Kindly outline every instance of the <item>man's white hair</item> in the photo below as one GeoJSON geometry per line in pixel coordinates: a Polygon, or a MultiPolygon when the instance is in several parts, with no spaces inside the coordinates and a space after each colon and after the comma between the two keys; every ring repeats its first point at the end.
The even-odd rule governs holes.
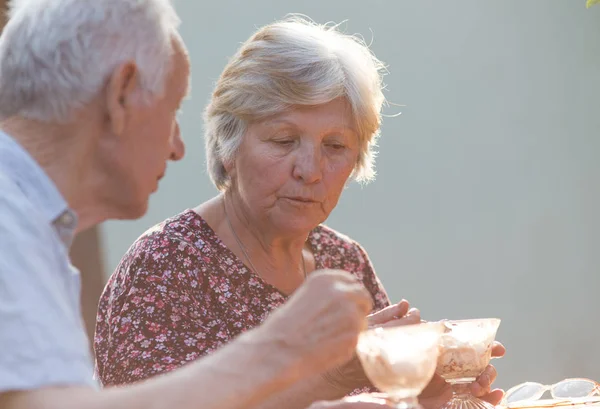
{"type": "Polygon", "coordinates": [[[10,3],[9,20],[0,38],[0,119],[16,115],[30,119],[52,122],[63,122],[69,120],[74,111],[86,105],[98,94],[115,68],[120,64],[130,61],[134,62],[140,71],[141,98],[144,102],[162,93],[171,64],[174,38],[180,21],[169,0],[15,0],[10,3]]]}

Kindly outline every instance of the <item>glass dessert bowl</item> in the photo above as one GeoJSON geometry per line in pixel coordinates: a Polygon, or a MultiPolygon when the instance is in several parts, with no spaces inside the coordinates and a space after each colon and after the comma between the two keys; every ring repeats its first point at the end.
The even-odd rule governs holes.
{"type": "Polygon", "coordinates": [[[357,346],[357,353],[366,375],[376,388],[385,393],[385,399],[393,404],[398,408],[409,409],[421,408],[418,402],[418,396],[434,375],[439,352],[439,344],[441,336],[445,330],[445,325],[441,323],[425,323],[389,328],[377,328],[366,331],[360,335],[357,346]]]}
{"type": "Polygon", "coordinates": [[[499,318],[485,319],[451,320],[442,322],[447,329],[440,338],[440,351],[437,364],[436,372],[452,386],[453,396],[441,409],[494,409],[493,405],[471,395],[470,390],[470,384],[483,372],[490,362],[493,344],[500,322],[499,318]]]}

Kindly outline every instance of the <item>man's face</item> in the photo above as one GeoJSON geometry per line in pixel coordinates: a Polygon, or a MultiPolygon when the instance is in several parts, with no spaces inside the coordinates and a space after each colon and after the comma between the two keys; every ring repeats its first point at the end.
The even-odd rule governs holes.
{"type": "Polygon", "coordinates": [[[130,219],[141,217],[147,210],[149,196],[158,189],[159,180],[165,175],[168,160],[180,160],[184,154],[184,147],[176,117],[182,101],[187,93],[189,85],[190,65],[183,44],[174,40],[175,53],[165,86],[163,95],[156,98],[148,104],[133,103],[126,111],[126,118],[118,139],[118,148],[113,150],[117,156],[109,161],[115,167],[110,170],[112,187],[110,195],[111,206],[119,213],[118,217],[130,219]]]}

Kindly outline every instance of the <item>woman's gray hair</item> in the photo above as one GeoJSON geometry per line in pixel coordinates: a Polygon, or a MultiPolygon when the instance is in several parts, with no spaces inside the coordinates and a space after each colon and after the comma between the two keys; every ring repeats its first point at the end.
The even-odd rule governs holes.
{"type": "Polygon", "coordinates": [[[381,117],[381,109],[385,99],[382,92],[384,64],[376,58],[362,39],[339,32],[337,25],[319,25],[303,17],[293,16],[263,27],[244,43],[226,66],[217,83],[210,102],[205,111],[205,139],[208,171],[211,179],[217,188],[223,192],[231,184],[224,164],[232,162],[245,134],[248,124],[284,111],[296,105],[316,105],[326,103],[340,97],[346,98],[350,105],[360,140],[360,153],[353,175],[356,180],[364,182],[374,179],[374,149],[379,132],[381,117]]]}
{"type": "Polygon", "coordinates": [[[166,78],[171,67],[172,43],[177,34],[179,19],[169,0],[13,0],[10,4],[9,20],[0,39],[0,119],[16,115],[31,119],[50,122],[64,122],[69,120],[74,112],[87,104],[100,92],[108,77],[118,65],[133,60],[140,71],[141,101],[147,102],[163,93],[166,78]]]}

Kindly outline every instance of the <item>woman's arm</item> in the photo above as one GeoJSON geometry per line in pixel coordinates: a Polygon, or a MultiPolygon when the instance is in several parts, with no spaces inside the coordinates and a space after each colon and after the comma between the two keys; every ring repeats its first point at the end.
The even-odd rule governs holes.
{"type": "Polygon", "coordinates": [[[358,262],[357,269],[361,274],[363,278],[363,283],[372,296],[374,304],[373,312],[376,312],[385,308],[391,305],[389,297],[384,287],[376,273],[372,263],[365,249],[361,245],[356,242],[354,242],[356,254],[356,261],[358,262]]]}
{"type": "Polygon", "coordinates": [[[205,292],[201,270],[203,265],[193,246],[183,246],[169,237],[160,235],[149,239],[141,239],[126,253],[106,287],[99,302],[94,344],[97,374],[103,386],[116,386],[135,383],[173,370],[202,356],[207,346],[207,340],[218,339],[217,335],[222,329],[212,312],[204,307],[205,292]],[[185,268],[182,263],[187,259],[193,267],[185,268]]]}

